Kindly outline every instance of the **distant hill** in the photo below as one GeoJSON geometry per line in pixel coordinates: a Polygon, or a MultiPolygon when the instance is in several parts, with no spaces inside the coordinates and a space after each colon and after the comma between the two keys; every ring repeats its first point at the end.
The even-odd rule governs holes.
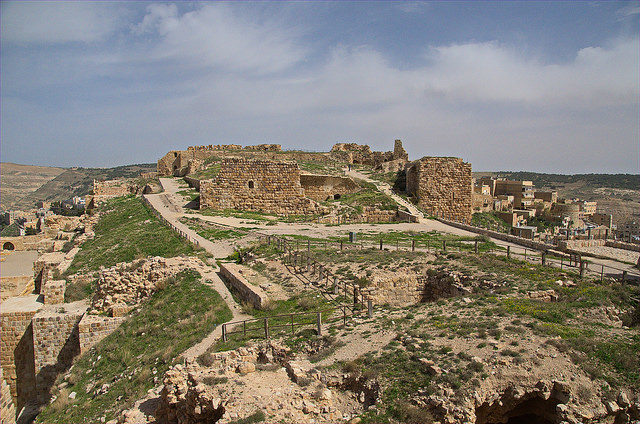
{"type": "Polygon", "coordinates": [[[553,188],[553,186],[564,185],[573,183],[582,182],[593,188],[599,188],[603,187],[619,189],[634,190],[640,190],[640,175],[636,174],[576,174],[572,175],[554,174],[549,174],[519,171],[515,172],[511,171],[501,171],[496,174],[515,180],[531,180],[536,187],[548,187],[553,188]]]}
{"type": "Polygon", "coordinates": [[[62,168],[25,165],[10,163],[2,163],[0,166],[0,208],[7,209],[27,194],[36,190],[44,184],[66,171],[62,168]]]}
{"type": "MultiPolygon", "coordinates": [[[[60,170],[53,178],[46,179],[40,186],[33,190],[23,191],[20,198],[14,198],[12,202],[5,202],[4,193],[5,188],[4,173],[5,164],[2,164],[3,172],[3,177],[2,187],[3,191],[2,202],[2,208],[25,209],[32,208],[37,201],[56,201],[68,199],[74,196],[83,196],[89,193],[92,188],[94,179],[105,180],[123,177],[125,178],[136,177],[142,172],[154,171],[157,164],[142,164],[128,165],[111,168],[49,168],[60,170]]],[[[21,178],[28,180],[32,178],[27,165],[21,165],[21,178]]],[[[10,188],[10,184],[19,185],[21,180],[15,177],[11,182],[6,184],[10,188]]],[[[39,172],[37,168],[47,168],[45,167],[33,167],[35,172],[39,172]]]]}

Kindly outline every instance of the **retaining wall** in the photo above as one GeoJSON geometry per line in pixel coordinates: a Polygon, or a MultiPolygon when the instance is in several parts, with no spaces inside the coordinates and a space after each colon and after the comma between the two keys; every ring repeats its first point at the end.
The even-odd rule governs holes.
{"type": "Polygon", "coordinates": [[[41,294],[43,295],[43,300],[45,304],[57,304],[64,303],[64,297],[66,286],[66,280],[49,280],[44,283],[41,290],[41,294]]]}
{"type": "Polygon", "coordinates": [[[80,354],[84,353],[94,345],[117,329],[125,319],[125,317],[109,317],[85,314],[80,321],[78,325],[79,343],[80,354]]]}
{"type": "Polygon", "coordinates": [[[60,313],[55,310],[48,309],[38,312],[33,318],[33,334],[34,358],[36,377],[36,385],[38,394],[45,394],[54,382],[57,375],[70,367],[74,357],[80,353],[79,344],[78,325],[85,311],[76,311],[60,313]]]}
{"type": "Polygon", "coordinates": [[[606,246],[611,247],[628,250],[637,252],[640,251],[640,246],[639,244],[629,243],[619,241],[607,240],[605,244],[606,246]]]}
{"type": "Polygon", "coordinates": [[[511,235],[481,228],[444,219],[438,218],[438,220],[448,225],[461,229],[480,234],[493,238],[517,244],[534,249],[545,251],[549,249],[553,249],[555,246],[511,235]]]}
{"type": "Polygon", "coordinates": [[[242,300],[248,302],[257,308],[262,308],[268,301],[268,297],[262,289],[248,282],[241,272],[242,268],[241,266],[234,264],[220,264],[220,273],[229,284],[234,291],[240,296],[242,300]]]}
{"type": "Polygon", "coordinates": [[[0,379],[1,383],[0,402],[0,422],[4,424],[15,424],[16,420],[16,412],[15,407],[9,386],[5,381],[2,368],[0,366],[0,379]]]}

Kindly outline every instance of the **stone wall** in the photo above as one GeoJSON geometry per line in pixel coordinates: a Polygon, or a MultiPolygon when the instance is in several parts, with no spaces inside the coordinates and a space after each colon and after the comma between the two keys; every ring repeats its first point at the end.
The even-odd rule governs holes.
{"type": "Polygon", "coordinates": [[[42,296],[43,295],[43,300],[44,304],[57,304],[64,303],[64,297],[66,286],[66,280],[47,280],[43,285],[41,291],[42,296]]]}
{"type": "Polygon", "coordinates": [[[134,179],[117,179],[115,180],[108,180],[102,181],[94,180],[93,187],[93,195],[96,196],[113,196],[111,197],[122,196],[132,194],[138,194],[140,188],[134,179]]]}
{"type": "Polygon", "coordinates": [[[232,290],[238,294],[242,300],[251,304],[256,308],[262,308],[268,303],[268,295],[259,287],[252,284],[242,275],[243,267],[235,264],[220,264],[220,273],[228,284],[230,285],[232,290]]]}
{"type": "Polygon", "coordinates": [[[15,424],[16,420],[16,411],[11,392],[9,385],[5,381],[2,368],[0,366],[0,379],[1,383],[0,402],[0,422],[4,424],[15,424]]]}
{"type": "Polygon", "coordinates": [[[78,325],[79,341],[80,354],[82,354],[88,350],[94,345],[117,329],[125,319],[125,317],[109,317],[98,315],[85,314],[80,321],[78,325]]]}
{"type": "Polygon", "coordinates": [[[640,246],[639,244],[623,242],[619,241],[610,240],[606,240],[605,246],[616,248],[627,250],[639,252],[640,250],[640,246]]]}
{"type": "Polygon", "coordinates": [[[211,208],[219,210],[230,209],[236,209],[246,211],[273,213],[282,215],[313,214],[318,213],[321,209],[317,203],[305,197],[300,181],[300,171],[297,163],[260,160],[249,160],[237,158],[223,159],[220,171],[214,180],[201,181],[200,194],[200,208],[211,208]]]}
{"type": "Polygon", "coordinates": [[[437,219],[440,221],[448,225],[475,233],[485,235],[489,237],[521,245],[530,248],[542,251],[555,248],[553,247],[555,246],[515,236],[469,225],[458,222],[446,220],[447,219],[437,219]]]}
{"type": "Polygon", "coordinates": [[[319,202],[332,198],[345,194],[354,193],[361,189],[351,178],[325,175],[300,174],[300,181],[301,185],[304,190],[304,195],[309,198],[319,202]]]}
{"type": "Polygon", "coordinates": [[[360,145],[356,143],[338,143],[333,146],[330,153],[337,160],[343,161],[352,164],[362,164],[372,166],[378,168],[384,163],[392,161],[399,161],[394,165],[394,169],[400,166],[399,163],[402,162],[402,169],[408,158],[408,154],[403,148],[401,140],[395,140],[394,151],[380,152],[371,150],[370,146],[366,145],[360,145]]]}
{"type": "Polygon", "coordinates": [[[4,378],[10,387],[10,392],[17,409],[21,409],[29,398],[34,394],[35,382],[33,336],[32,318],[43,304],[36,303],[37,294],[9,299],[3,303],[1,316],[0,365],[4,373],[4,378]],[[29,303],[23,306],[25,302],[29,303]]]}
{"type": "Polygon", "coordinates": [[[40,311],[33,317],[33,333],[34,359],[36,378],[36,385],[39,396],[47,393],[59,373],[68,369],[71,365],[73,358],[80,353],[79,347],[78,324],[84,314],[84,310],[60,312],[55,308],[48,308],[40,311]]]}
{"type": "Polygon", "coordinates": [[[466,223],[470,223],[472,211],[472,186],[471,165],[458,158],[442,157],[425,157],[412,163],[407,172],[407,191],[418,198],[418,206],[430,215],[466,223]]]}
{"type": "Polygon", "coordinates": [[[46,238],[46,234],[39,234],[35,235],[30,235],[11,237],[0,237],[0,250],[13,250],[17,251],[32,250],[41,250],[39,247],[39,243],[46,238]]]}

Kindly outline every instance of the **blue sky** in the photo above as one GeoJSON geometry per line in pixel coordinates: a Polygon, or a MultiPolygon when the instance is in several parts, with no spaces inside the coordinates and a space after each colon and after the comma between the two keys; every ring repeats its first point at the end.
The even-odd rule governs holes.
{"type": "Polygon", "coordinates": [[[474,170],[523,170],[566,173],[589,172],[639,172],[639,2],[599,2],[244,2],[228,3],[2,2],[1,65],[1,161],[56,166],[108,166],[155,161],[169,150],[202,144],[233,144],[280,143],[285,148],[326,151],[335,143],[349,141],[369,144],[376,150],[392,150],[393,140],[401,137],[412,159],[427,156],[457,156],[471,162],[474,170]]]}

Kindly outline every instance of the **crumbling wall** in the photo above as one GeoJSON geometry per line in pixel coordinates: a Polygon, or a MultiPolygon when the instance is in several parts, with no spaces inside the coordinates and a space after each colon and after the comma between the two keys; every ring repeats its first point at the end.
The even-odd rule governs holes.
{"type": "Polygon", "coordinates": [[[403,167],[408,159],[408,154],[403,148],[401,140],[395,140],[394,147],[394,151],[380,152],[371,150],[370,146],[366,145],[360,145],[356,143],[338,143],[333,146],[331,150],[331,155],[338,160],[353,164],[362,164],[372,166],[378,168],[384,163],[394,161],[398,161],[394,164],[393,168],[403,167]]]}
{"type": "Polygon", "coordinates": [[[34,355],[37,391],[40,396],[47,393],[59,373],[68,369],[71,365],[73,358],[80,353],[79,347],[78,324],[84,314],[84,310],[64,312],[59,312],[55,309],[48,308],[40,311],[33,316],[33,335],[34,355]]]}
{"type": "Polygon", "coordinates": [[[113,196],[111,197],[122,196],[132,194],[136,194],[139,192],[140,188],[136,182],[132,179],[118,179],[114,180],[108,180],[102,181],[94,180],[93,187],[93,195],[96,196],[113,196]]]}
{"type": "Polygon", "coordinates": [[[80,355],[88,350],[94,345],[117,329],[125,319],[125,317],[109,317],[98,315],[85,314],[80,321],[78,325],[80,355]]]}
{"type": "Polygon", "coordinates": [[[12,396],[11,395],[11,391],[9,386],[6,382],[4,378],[3,370],[0,366],[0,379],[1,383],[0,402],[0,421],[4,424],[15,424],[16,420],[16,411],[12,396]]]}
{"type": "Polygon", "coordinates": [[[287,162],[278,162],[263,160],[249,160],[237,158],[227,158],[222,161],[221,168],[218,174],[213,180],[201,181],[200,190],[200,208],[211,208],[219,210],[230,209],[278,214],[282,215],[313,214],[320,212],[320,206],[312,200],[305,197],[300,181],[300,171],[297,163],[287,162]]]}
{"type": "Polygon", "coordinates": [[[333,198],[337,195],[339,196],[345,194],[354,193],[361,189],[351,178],[325,175],[320,175],[302,174],[300,176],[300,180],[305,196],[318,202],[333,198]]]}
{"type": "Polygon", "coordinates": [[[418,198],[418,204],[427,214],[465,223],[470,223],[472,211],[472,188],[471,165],[458,158],[446,157],[425,157],[414,162],[407,171],[407,191],[418,198]]]}
{"type": "Polygon", "coordinates": [[[47,280],[43,285],[41,291],[42,296],[43,294],[43,300],[44,304],[57,304],[64,303],[64,297],[66,286],[66,280],[47,280]]]}

